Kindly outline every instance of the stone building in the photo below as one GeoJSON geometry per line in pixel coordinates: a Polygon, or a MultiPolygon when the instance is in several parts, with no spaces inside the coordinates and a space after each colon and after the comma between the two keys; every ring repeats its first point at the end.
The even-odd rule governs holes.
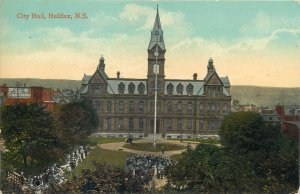
{"type": "Polygon", "coordinates": [[[203,80],[197,80],[197,73],[194,73],[193,79],[165,79],[165,56],[166,49],[158,9],[157,12],[148,48],[148,69],[147,78],[136,79],[128,78],[120,78],[119,71],[116,78],[110,78],[105,72],[105,61],[102,55],[98,66],[93,76],[84,75],[80,92],[81,98],[91,100],[97,111],[99,116],[99,131],[103,133],[126,134],[139,134],[139,136],[148,135],[153,133],[154,123],[154,106],[155,79],[154,68],[158,63],[157,86],[157,133],[167,136],[189,135],[210,134],[217,132],[219,125],[223,118],[223,116],[229,112],[231,107],[230,83],[228,77],[219,77],[217,73],[212,59],[209,59],[207,67],[207,74],[203,80]]]}

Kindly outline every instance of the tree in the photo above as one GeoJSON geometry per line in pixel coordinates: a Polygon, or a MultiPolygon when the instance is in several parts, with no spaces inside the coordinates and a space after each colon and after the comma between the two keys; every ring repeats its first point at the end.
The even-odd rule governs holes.
{"type": "Polygon", "coordinates": [[[74,145],[78,144],[86,137],[92,133],[94,129],[98,127],[98,118],[97,114],[95,110],[92,106],[90,102],[86,101],[76,101],[67,104],[59,105],[54,108],[53,115],[55,122],[57,132],[59,139],[66,143],[70,145],[74,145]]]}
{"type": "Polygon", "coordinates": [[[1,112],[2,121],[1,125],[2,133],[2,137],[5,142],[5,146],[10,151],[4,154],[4,158],[11,160],[10,163],[18,163],[19,160],[23,160],[23,165],[26,166],[28,165],[28,158],[31,163],[39,163],[46,166],[49,163],[54,160],[55,155],[49,155],[49,153],[53,153],[53,151],[58,145],[53,129],[52,120],[49,113],[45,111],[45,107],[40,104],[16,104],[14,105],[6,106],[2,107],[1,112]]]}
{"type": "Polygon", "coordinates": [[[143,188],[144,183],[141,178],[136,178],[129,174],[124,171],[124,169],[108,164],[94,163],[95,170],[92,171],[88,169],[83,170],[81,176],[75,176],[70,180],[63,184],[55,188],[51,188],[51,192],[76,193],[80,192],[81,193],[116,193],[131,192],[138,193],[144,191],[143,188]]]}
{"type": "Polygon", "coordinates": [[[222,145],[227,148],[236,152],[236,154],[247,154],[250,152],[262,150],[269,151],[272,149],[279,148],[278,144],[281,140],[283,136],[281,133],[279,128],[277,127],[266,125],[263,121],[262,117],[256,112],[236,112],[225,116],[224,120],[221,125],[219,133],[221,140],[222,145]]]}
{"type": "Polygon", "coordinates": [[[294,142],[285,137],[278,128],[265,124],[259,114],[252,112],[239,112],[237,113],[232,113],[224,118],[220,131],[220,135],[222,147],[218,147],[211,145],[207,145],[199,144],[194,150],[188,149],[178,163],[172,166],[167,169],[168,189],[200,193],[239,193],[243,192],[256,193],[290,193],[297,190],[299,177],[298,172],[298,142],[294,142]]]}
{"type": "Polygon", "coordinates": [[[252,169],[256,176],[256,185],[261,191],[272,192],[278,192],[283,193],[297,188],[299,178],[298,171],[299,167],[298,162],[298,142],[289,139],[282,133],[278,127],[266,124],[258,113],[252,112],[237,112],[226,116],[220,130],[220,136],[222,144],[226,149],[230,150],[241,157],[248,162],[252,164],[252,169]]]}
{"type": "Polygon", "coordinates": [[[222,193],[229,192],[240,193],[246,191],[249,186],[252,177],[254,176],[249,169],[249,166],[242,160],[236,157],[222,147],[218,147],[214,145],[202,144],[198,144],[194,150],[189,149],[183,153],[183,157],[177,163],[167,167],[166,174],[168,181],[168,190],[173,188],[178,191],[201,193],[222,193]]]}

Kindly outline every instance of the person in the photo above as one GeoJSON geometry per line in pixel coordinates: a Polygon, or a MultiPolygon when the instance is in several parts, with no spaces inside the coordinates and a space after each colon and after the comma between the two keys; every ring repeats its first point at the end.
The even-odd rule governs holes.
{"type": "Polygon", "coordinates": [[[164,150],[165,152],[164,147],[164,146],[162,146],[162,155],[164,155],[164,150]]]}

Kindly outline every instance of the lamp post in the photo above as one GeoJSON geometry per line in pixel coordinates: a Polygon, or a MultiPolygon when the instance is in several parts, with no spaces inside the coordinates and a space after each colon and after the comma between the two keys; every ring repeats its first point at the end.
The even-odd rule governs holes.
{"type": "Polygon", "coordinates": [[[154,110],[154,127],[153,142],[153,146],[155,152],[156,149],[156,137],[157,121],[157,75],[159,72],[159,65],[157,63],[157,59],[159,55],[158,50],[158,45],[156,45],[156,50],[154,54],[155,56],[155,62],[153,70],[155,75],[155,96],[154,107],[155,105],[154,110]]]}

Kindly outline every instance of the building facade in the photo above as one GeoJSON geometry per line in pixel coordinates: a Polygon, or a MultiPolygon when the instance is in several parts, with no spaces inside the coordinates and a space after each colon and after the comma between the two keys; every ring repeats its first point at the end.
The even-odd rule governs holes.
{"type": "Polygon", "coordinates": [[[147,77],[140,79],[120,78],[119,71],[116,78],[110,78],[105,72],[105,59],[101,56],[98,67],[93,75],[84,75],[80,92],[81,98],[89,100],[92,102],[98,113],[99,117],[99,131],[111,133],[138,133],[144,135],[152,134],[154,127],[154,116],[155,72],[157,73],[157,133],[165,135],[177,134],[181,135],[186,134],[209,134],[216,133],[223,118],[231,109],[230,83],[228,77],[220,77],[217,73],[212,59],[209,59],[207,67],[207,74],[203,80],[197,80],[197,73],[194,73],[193,79],[187,79],[183,80],[175,79],[165,79],[165,57],[166,49],[158,9],[157,12],[148,48],[148,62],[147,77]]]}
{"type": "Polygon", "coordinates": [[[11,87],[4,84],[0,86],[0,106],[3,105],[12,105],[18,103],[38,103],[43,104],[46,108],[48,110],[52,110],[54,103],[53,98],[53,94],[54,92],[52,88],[46,88],[39,86],[34,86],[28,87],[23,83],[17,83],[15,86],[11,87]]]}
{"type": "Polygon", "coordinates": [[[276,112],[280,115],[281,119],[281,127],[282,131],[290,137],[292,138],[299,139],[300,132],[299,134],[300,126],[300,105],[281,105],[279,104],[275,106],[275,108],[276,112]]]}

